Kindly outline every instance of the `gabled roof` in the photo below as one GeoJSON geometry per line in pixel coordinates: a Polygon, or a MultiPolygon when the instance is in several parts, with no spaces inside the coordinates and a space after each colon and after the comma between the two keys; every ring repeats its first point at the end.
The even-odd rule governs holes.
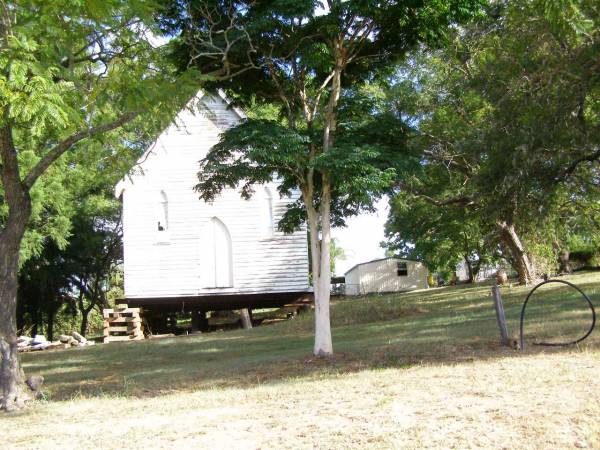
{"type": "Polygon", "coordinates": [[[425,264],[421,261],[420,261],[412,259],[393,257],[384,257],[386,258],[381,258],[357,264],[345,272],[345,274],[347,274],[353,270],[360,266],[382,261],[389,260],[391,259],[394,260],[402,262],[404,261],[409,262],[413,262],[425,264]]]}
{"type": "MultiPolygon", "coordinates": [[[[230,110],[234,112],[240,119],[246,119],[247,117],[245,113],[240,109],[232,105],[232,101],[227,96],[223,90],[219,89],[217,92],[217,96],[230,107],[230,110]]],[[[163,134],[172,123],[172,121],[168,126],[159,133],[154,141],[144,152],[136,162],[135,166],[140,165],[147,160],[149,156],[155,148],[159,137],[163,134]]],[[[115,185],[114,194],[116,198],[120,197],[128,181],[129,174],[127,174],[115,185]]],[[[201,100],[202,98],[207,96],[207,92],[200,90],[195,96],[190,99],[183,110],[193,105],[201,100]]]]}
{"type": "MultiPolygon", "coordinates": [[[[232,101],[225,93],[222,89],[218,89],[217,93],[221,99],[227,103],[227,104],[240,118],[241,119],[246,119],[247,117],[245,113],[239,108],[234,106],[232,106],[232,101]]],[[[202,92],[201,90],[199,93],[202,92]]]]}

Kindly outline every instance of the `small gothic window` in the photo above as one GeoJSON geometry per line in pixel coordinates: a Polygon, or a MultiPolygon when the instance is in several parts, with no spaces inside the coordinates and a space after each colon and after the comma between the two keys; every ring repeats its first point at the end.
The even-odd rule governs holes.
{"type": "Polygon", "coordinates": [[[168,200],[165,192],[160,190],[157,207],[157,231],[164,231],[168,230],[168,200]]]}
{"type": "Polygon", "coordinates": [[[408,276],[408,267],[406,262],[398,262],[397,265],[397,276],[408,276]]]}

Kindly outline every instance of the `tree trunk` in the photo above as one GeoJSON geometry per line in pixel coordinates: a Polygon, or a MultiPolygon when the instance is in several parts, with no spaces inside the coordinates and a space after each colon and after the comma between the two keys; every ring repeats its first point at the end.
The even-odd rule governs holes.
{"type": "Polygon", "coordinates": [[[572,272],[572,271],[569,260],[570,260],[570,252],[567,250],[565,250],[560,252],[558,257],[559,267],[559,273],[563,274],[567,274],[572,272]]]}
{"type": "Polygon", "coordinates": [[[467,275],[468,279],[467,282],[470,284],[474,283],[474,274],[472,265],[467,256],[464,256],[464,259],[467,271],[467,275]]]}
{"type": "Polygon", "coordinates": [[[30,333],[32,337],[36,335],[36,334],[40,334],[40,330],[42,330],[42,325],[40,321],[39,303],[37,300],[34,305],[34,311],[32,312],[33,320],[33,325],[30,333]]]}
{"type": "Polygon", "coordinates": [[[49,307],[47,313],[47,319],[46,336],[49,341],[53,341],[53,336],[54,314],[54,309],[53,307],[49,307]]]}
{"type": "Polygon", "coordinates": [[[511,255],[513,267],[518,274],[519,282],[526,285],[531,283],[535,280],[534,268],[527,253],[524,248],[513,224],[508,224],[507,222],[499,221],[497,225],[500,231],[500,238],[507,248],[511,255]]]}
{"type": "MultiPolygon", "coordinates": [[[[330,281],[326,277],[326,272],[330,272],[328,268],[317,275],[313,271],[313,283],[315,302],[315,339],[313,352],[315,356],[324,357],[331,356],[333,353],[330,319],[330,281]]],[[[313,257],[313,261],[316,259],[322,260],[321,250],[313,257]]]]}
{"type": "Polygon", "coordinates": [[[84,338],[86,334],[88,326],[88,320],[90,310],[84,309],[84,311],[82,311],[82,318],[80,326],[80,333],[84,338]]]}
{"type": "MultiPolygon", "coordinates": [[[[323,242],[319,237],[319,233],[318,214],[312,204],[312,199],[309,204],[307,198],[313,198],[309,195],[305,195],[305,202],[307,209],[308,222],[310,230],[309,240],[311,251],[312,277],[315,302],[315,337],[313,353],[318,357],[329,356],[333,354],[333,349],[331,335],[329,305],[329,286],[330,280],[321,278],[326,275],[321,269],[322,262],[323,258],[322,251],[324,247],[323,242]]],[[[329,264],[327,261],[325,271],[330,273],[329,264]]]]}
{"type": "MultiPolygon", "coordinates": [[[[333,355],[333,349],[331,332],[330,317],[331,272],[330,261],[331,231],[331,180],[329,175],[325,170],[322,174],[322,185],[320,206],[318,214],[314,210],[308,214],[311,234],[311,244],[313,268],[313,282],[315,297],[315,334],[314,355],[321,357],[327,357],[333,355]],[[319,224],[320,225],[321,237],[319,241],[319,224]]],[[[336,65],[333,73],[330,96],[327,107],[323,137],[323,153],[327,153],[333,145],[337,123],[336,113],[341,91],[341,76],[344,66],[342,55],[343,51],[341,37],[335,44],[336,65]]],[[[311,194],[310,203],[313,200],[311,194]]]]}
{"type": "Polygon", "coordinates": [[[4,227],[0,232],[0,390],[0,408],[9,411],[22,408],[29,397],[25,392],[24,378],[17,352],[17,332],[16,315],[18,288],[19,251],[25,228],[31,214],[31,201],[28,191],[21,181],[16,151],[12,138],[12,131],[9,125],[4,125],[0,130],[0,175],[4,192],[4,199],[8,205],[8,214],[4,227]]]}
{"type": "Polygon", "coordinates": [[[474,279],[477,279],[479,273],[482,265],[481,259],[478,259],[476,263],[471,265],[471,267],[474,279]]]}
{"type": "MultiPolygon", "coordinates": [[[[56,297],[50,297],[45,299],[47,306],[47,317],[48,315],[47,324],[47,339],[51,341],[53,340],[54,325],[57,312],[59,305],[58,301],[56,297]]],[[[55,292],[55,289],[51,289],[52,292],[55,292]]]]}
{"type": "Polygon", "coordinates": [[[19,258],[19,248],[21,237],[5,230],[0,235],[0,364],[0,408],[9,411],[22,408],[25,401],[29,399],[25,391],[24,374],[21,368],[17,351],[17,332],[16,317],[17,295],[17,282],[19,258]]]}
{"type": "Polygon", "coordinates": [[[314,353],[316,356],[323,357],[331,356],[333,352],[330,319],[330,303],[331,281],[330,256],[331,231],[330,218],[330,204],[331,200],[330,189],[330,183],[327,176],[323,175],[323,186],[321,212],[321,237],[318,255],[319,261],[319,275],[314,285],[319,287],[315,292],[315,338],[314,353]]]}

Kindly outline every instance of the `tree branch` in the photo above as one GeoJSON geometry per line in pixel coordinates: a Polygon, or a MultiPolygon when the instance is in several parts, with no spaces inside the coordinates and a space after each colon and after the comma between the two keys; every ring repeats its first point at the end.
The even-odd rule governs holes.
{"type": "Polygon", "coordinates": [[[398,182],[396,186],[414,196],[422,199],[436,206],[441,207],[451,205],[457,205],[463,207],[470,207],[476,205],[476,201],[472,197],[465,195],[460,195],[452,197],[448,197],[440,200],[434,198],[428,195],[418,191],[414,189],[402,182],[398,182]]]}
{"type": "Polygon", "coordinates": [[[67,151],[75,144],[80,141],[102,133],[110,131],[120,127],[135,118],[139,113],[130,112],[122,115],[115,120],[74,134],[57,144],[46,153],[42,158],[31,170],[24,179],[23,184],[27,189],[31,189],[39,177],[63,154],[67,151]]]}
{"type": "Polygon", "coordinates": [[[557,181],[566,179],[570,177],[576,170],[579,165],[585,162],[594,162],[600,160],[600,148],[597,148],[596,150],[575,160],[566,168],[562,172],[557,178],[557,181]]]}

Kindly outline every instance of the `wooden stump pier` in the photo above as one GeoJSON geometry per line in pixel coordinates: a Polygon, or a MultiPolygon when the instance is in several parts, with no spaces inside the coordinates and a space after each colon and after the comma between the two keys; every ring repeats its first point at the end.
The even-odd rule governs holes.
{"type": "Polygon", "coordinates": [[[125,304],[118,304],[115,309],[103,309],[104,323],[104,343],[122,341],[143,340],[144,336],[140,314],[140,308],[130,308],[125,304]]]}

